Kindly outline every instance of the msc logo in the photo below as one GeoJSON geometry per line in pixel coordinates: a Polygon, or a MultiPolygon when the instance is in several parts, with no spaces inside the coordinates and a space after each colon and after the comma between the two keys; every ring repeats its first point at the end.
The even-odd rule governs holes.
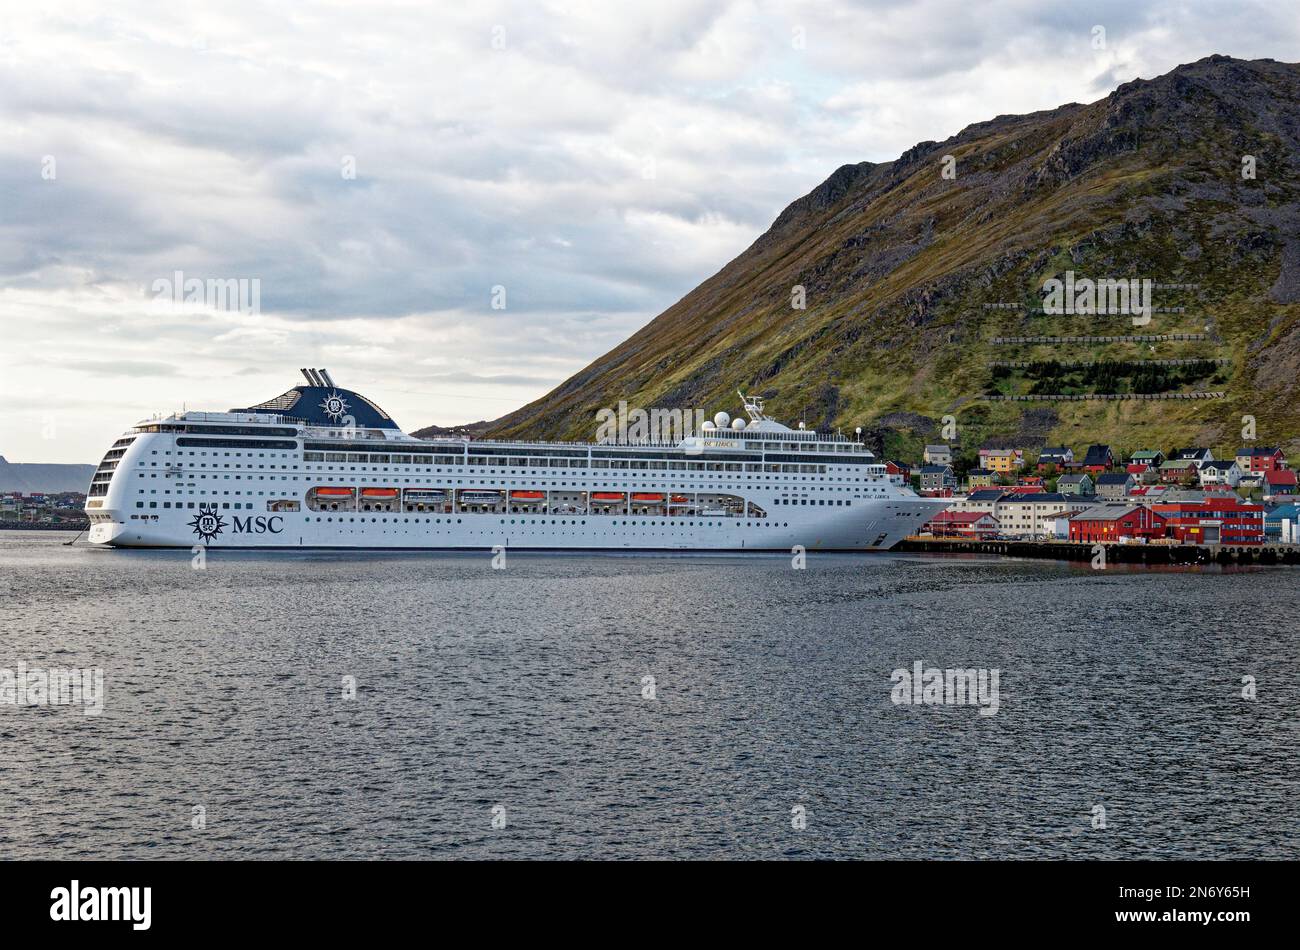
{"type": "Polygon", "coordinates": [[[236,515],[233,519],[233,533],[254,533],[258,534],[271,533],[281,533],[283,529],[283,518],[279,516],[273,516],[269,518],[260,516],[241,518],[236,515]]]}
{"type": "Polygon", "coordinates": [[[346,400],[335,390],[325,397],[320,407],[331,419],[337,422],[342,420],[350,408],[346,400]]]}
{"type": "Polygon", "coordinates": [[[202,541],[207,542],[219,535],[226,526],[225,522],[214,510],[201,510],[189,524],[193,531],[202,541]]]}
{"type": "MultiPolygon", "coordinates": [[[[283,517],[279,516],[266,517],[262,516],[252,516],[244,517],[234,516],[230,526],[234,534],[277,534],[283,531],[283,517]]],[[[226,522],[215,510],[206,509],[199,512],[189,525],[197,536],[204,542],[209,542],[222,533],[227,526],[226,522]]]]}

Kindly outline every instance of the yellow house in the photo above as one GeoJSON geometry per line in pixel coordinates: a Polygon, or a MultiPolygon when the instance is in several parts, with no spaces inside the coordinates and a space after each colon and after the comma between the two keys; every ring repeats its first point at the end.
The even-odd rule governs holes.
{"type": "Polygon", "coordinates": [[[1023,467],[1024,463],[1023,450],[1017,449],[980,449],[979,454],[982,468],[1001,474],[1007,474],[1017,471],[1023,467]]]}

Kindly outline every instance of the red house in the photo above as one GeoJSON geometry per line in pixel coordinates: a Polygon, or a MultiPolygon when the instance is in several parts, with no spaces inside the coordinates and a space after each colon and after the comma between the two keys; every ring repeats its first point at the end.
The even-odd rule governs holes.
{"type": "Polygon", "coordinates": [[[925,526],[934,536],[941,537],[988,538],[997,534],[1000,523],[987,512],[967,511],[955,511],[946,509],[934,516],[925,526]]]}
{"type": "Polygon", "coordinates": [[[1070,541],[1093,542],[1114,542],[1122,540],[1160,538],[1165,534],[1165,519],[1147,506],[1105,505],[1087,509],[1071,518],[1069,524],[1070,541]]]}
{"type": "Polygon", "coordinates": [[[1264,472],[1264,495],[1269,498],[1281,496],[1289,496],[1297,494],[1297,475],[1295,471],[1284,469],[1275,469],[1264,472]]]}
{"type": "Polygon", "coordinates": [[[1236,461],[1239,468],[1245,473],[1267,472],[1287,468],[1287,461],[1280,448],[1272,447],[1249,447],[1239,449],[1236,454],[1236,461]]]}
{"type": "Polygon", "coordinates": [[[1176,484],[1196,478],[1199,474],[1199,467],[1195,460],[1175,460],[1164,463],[1160,470],[1160,480],[1167,484],[1176,484]]]}
{"type": "Polygon", "coordinates": [[[1264,508],[1260,505],[1243,502],[1234,495],[1210,495],[1200,502],[1159,502],[1152,506],[1156,513],[1164,518],[1167,535],[1182,543],[1195,544],[1262,544],[1265,539],[1264,508]]]}
{"type": "Polygon", "coordinates": [[[1090,446],[1080,467],[1086,472],[1094,476],[1110,470],[1114,465],[1114,456],[1109,446],[1101,444],[1095,444],[1090,446]]]}

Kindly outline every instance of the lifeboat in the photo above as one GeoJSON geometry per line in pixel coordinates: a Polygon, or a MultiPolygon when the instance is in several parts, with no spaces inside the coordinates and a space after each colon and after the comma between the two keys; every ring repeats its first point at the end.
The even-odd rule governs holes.
{"type": "Polygon", "coordinates": [[[460,497],[462,501],[468,501],[477,503],[498,501],[503,493],[499,490],[460,490],[460,497]]]}
{"type": "Polygon", "coordinates": [[[363,498],[376,498],[389,499],[396,498],[398,494],[398,489],[392,488],[363,488],[361,493],[363,498]]]}
{"type": "Polygon", "coordinates": [[[609,503],[614,502],[623,502],[625,498],[624,493],[608,492],[594,492],[591,496],[592,501],[609,503]]]}
{"type": "Polygon", "coordinates": [[[354,493],[354,489],[350,488],[330,487],[318,487],[315,490],[317,496],[326,497],[351,497],[354,493]]]}
{"type": "Polygon", "coordinates": [[[680,505],[689,504],[689,499],[687,495],[675,494],[670,496],[670,503],[674,505],[680,505]]]}
{"type": "Polygon", "coordinates": [[[545,492],[532,490],[517,490],[511,491],[510,496],[512,501],[530,502],[541,501],[545,499],[545,492]]]}
{"type": "Polygon", "coordinates": [[[406,489],[405,494],[408,498],[424,500],[427,499],[440,499],[446,496],[445,490],[439,489],[406,489]]]}
{"type": "Polygon", "coordinates": [[[632,493],[632,499],[634,502],[649,503],[662,503],[664,499],[664,495],[660,493],[632,493]]]}

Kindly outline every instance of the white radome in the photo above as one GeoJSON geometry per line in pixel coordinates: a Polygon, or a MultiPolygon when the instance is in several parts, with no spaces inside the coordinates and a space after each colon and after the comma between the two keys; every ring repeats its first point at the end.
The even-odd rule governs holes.
{"type": "Polygon", "coordinates": [[[742,418],[737,418],[732,421],[731,425],[732,429],[738,431],[746,429],[746,420],[742,418]]]}
{"type": "Polygon", "coordinates": [[[715,426],[720,429],[724,429],[728,427],[731,421],[730,415],[724,411],[720,411],[715,414],[713,421],[715,426]]]}
{"type": "Polygon", "coordinates": [[[709,421],[706,421],[702,423],[701,427],[703,431],[713,431],[717,428],[714,423],[709,421]]]}

